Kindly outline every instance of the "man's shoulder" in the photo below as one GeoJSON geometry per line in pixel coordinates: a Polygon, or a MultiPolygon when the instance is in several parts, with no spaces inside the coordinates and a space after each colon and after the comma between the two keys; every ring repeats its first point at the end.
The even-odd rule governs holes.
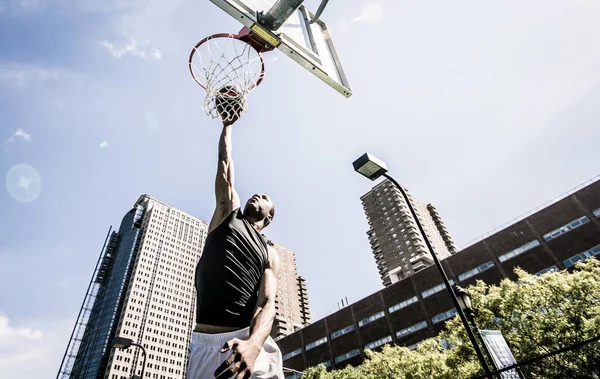
{"type": "Polygon", "coordinates": [[[267,244],[268,262],[268,267],[271,268],[278,268],[279,266],[279,254],[277,250],[270,244],[267,244]]]}

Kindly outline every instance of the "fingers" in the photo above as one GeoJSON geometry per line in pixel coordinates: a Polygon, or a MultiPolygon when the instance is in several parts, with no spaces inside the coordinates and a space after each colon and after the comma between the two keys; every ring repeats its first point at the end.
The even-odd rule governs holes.
{"type": "Polygon", "coordinates": [[[237,372],[239,371],[241,366],[242,366],[242,362],[237,361],[227,369],[225,371],[221,372],[219,376],[218,375],[217,377],[215,372],[216,379],[224,379],[229,378],[237,372]]]}
{"type": "Polygon", "coordinates": [[[239,340],[235,338],[231,340],[226,342],[223,347],[220,351],[222,353],[224,353],[234,348],[238,345],[239,341],[239,340]]]}
{"type": "Polygon", "coordinates": [[[239,361],[240,359],[240,355],[235,352],[234,352],[215,370],[214,375],[216,378],[217,376],[222,377],[222,373],[227,371],[227,370],[233,363],[239,361]]]}
{"type": "Polygon", "coordinates": [[[246,367],[238,372],[238,375],[234,378],[237,379],[248,379],[250,378],[252,374],[251,370],[246,367]]]}

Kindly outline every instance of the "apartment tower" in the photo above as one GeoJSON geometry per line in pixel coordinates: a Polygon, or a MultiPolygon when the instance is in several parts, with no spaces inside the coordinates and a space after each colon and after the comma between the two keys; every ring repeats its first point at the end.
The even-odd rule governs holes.
{"type": "Polygon", "coordinates": [[[297,269],[295,255],[293,251],[275,242],[271,242],[271,246],[278,252],[280,264],[276,302],[276,314],[271,335],[274,338],[279,338],[294,332],[296,330],[310,323],[310,310],[308,304],[308,300],[305,281],[303,277],[297,275],[297,269]]]}
{"type": "MultiPolygon", "coordinates": [[[[433,264],[433,260],[415,221],[400,191],[387,179],[374,187],[367,193],[361,197],[364,210],[368,220],[369,228],[367,234],[383,285],[388,286],[413,274],[433,264]]],[[[456,248],[434,205],[424,203],[414,198],[404,188],[422,226],[438,258],[443,259],[456,252],[456,248]]]]}

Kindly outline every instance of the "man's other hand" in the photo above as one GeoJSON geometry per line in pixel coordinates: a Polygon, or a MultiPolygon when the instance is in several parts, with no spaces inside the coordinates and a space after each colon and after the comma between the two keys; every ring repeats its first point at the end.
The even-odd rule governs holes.
{"type": "Polygon", "coordinates": [[[235,379],[248,379],[252,375],[254,364],[260,352],[260,347],[251,342],[235,338],[227,342],[219,352],[224,353],[230,350],[232,351],[231,355],[218,367],[214,374],[217,379],[222,379],[229,378],[236,373],[235,379]]]}

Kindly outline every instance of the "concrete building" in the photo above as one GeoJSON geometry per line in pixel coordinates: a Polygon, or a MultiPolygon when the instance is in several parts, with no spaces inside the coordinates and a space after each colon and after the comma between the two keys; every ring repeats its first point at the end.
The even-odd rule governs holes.
{"type": "Polygon", "coordinates": [[[286,248],[278,243],[272,242],[272,245],[279,255],[280,265],[276,302],[276,315],[271,335],[275,339],[289,334],[302,327],[307,325],[310,321],[310,311],[308,305],[308,300],[304,278],[297,275],[297,270],[295,254],[292,250],[286,248]]]}
{"type": "MultiPolygon", "coordinates": [[[[376,350],[387,343],[413,347],[421,341],[436,335],[444,326],[444,321],[454,316],[456,312],[436,267],[430,266],[326,317],[278,341],[284,360],[284,366],[300,371],[320,363],[332,368],[342,368],[349,364],[354,365],[360,364],[364,358],[364,349],[376,350]]],[[[449,278],[462,287],[467,287],[479,279],[489,284],[499,283],[503,278],[517,279],[513,269],[519,267],[533,274],[541,274],[550,270],[568,269],[581,260],[594,256],[600,257],[600,176],[547,203],[474,241],[467,247],[443,260],[442,264],[449,278]]]]}
{"type": "MultiPolygon", "coordinates": [[[[123,218],[118,232],[110,230],[101,252],[68,346],[56,378],[101,378],[118,379],[141,375],[141,351],[135,347],[124,350],[112,349],[112,342],[116,336],[129,338],[146,349],[147,355],[144,378],[163,379],[185,378],[188,348],[195,321],[195,269],[203,249],[208,229],[207,223],[147,195],[142,195],[123,218]]],[[[294,252],[274,242],[275,248],[279,254],[281,265],[277,297],[277,317],[272,333],[276,338],[286,335],[311,322],[304,278],[297,276],[294,252]]]]}
{"type": "Polygon", "coordinates": [[[207,226],[205,222],[146,195],[142,195],[122,220],[119,231],[111,233],[100,257],[57,377],[66,378],[128,378],[134,375],[141,375],[142,362],[140,349],[133,347],[126,350],[112,349],[111,343],[115,336],[128,338],[145,347],[147,353],[145,378],[166,379],[184,378],[187,359],[187,350],[195,320],[195,304],[194,275],[207,233],[207,226]]]}
{"type": "MultiPolygon", "coordinates": [[[[367,233],[372,250],[383,285],[388,286],[401,280],[433,264],[433,260],[411,213],[401,193],[388,179],[376,185],[371,191],[361,197],[363,207],[369,223],[369,229],[367,233]]],[[[438,257],[442,259],[456,252],[454,244],[434,205],[424,203],[414,198],[405,189],[419,219],[438,257]]]]}

